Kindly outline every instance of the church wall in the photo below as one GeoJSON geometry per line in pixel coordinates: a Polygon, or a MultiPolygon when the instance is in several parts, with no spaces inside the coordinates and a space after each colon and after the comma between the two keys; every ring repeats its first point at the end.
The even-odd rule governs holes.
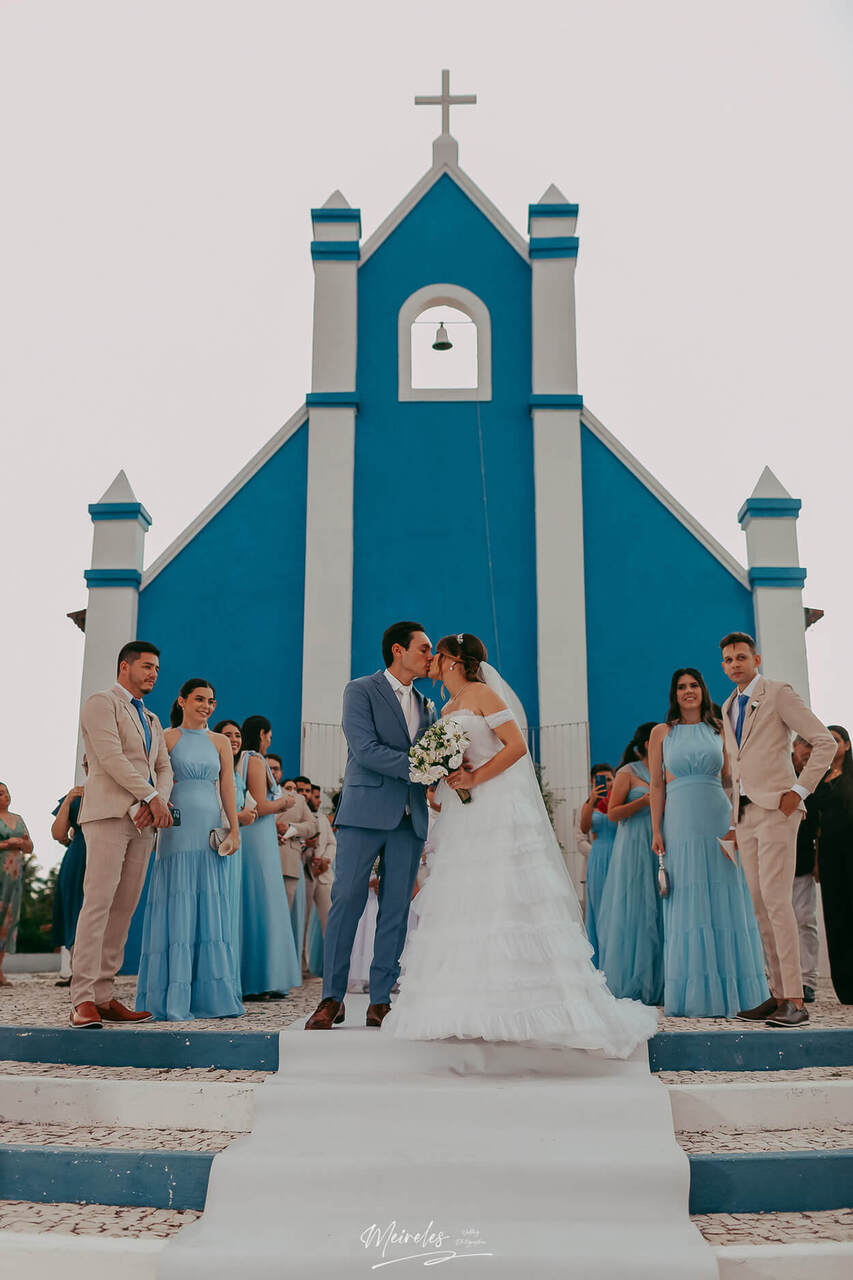
{"type": "Polygon", "coordinates": [[[719,639],[728,631],[742,629],[754,634],[752,595],[639,480],[598,438],[582,427],[583,491],[590,735],[591,759],[616,762],[638,723],[665,717],[671,673],[679,666],[696,666],[706,679],[713,699],[721,703],[732,687],[720,669],[719,639]]]}
{"type": "Polygon", "coordinates": [[[273,724],[272,749],[282,756],[287,770],[297,770],[300,761],[302,648],[308,427],[303,425],[282,446],[140,593],[137,633],[162,648],[159,682],[147,701],[166,724],[171,704],[183,680],[198,675],[211,679],[217,691],[216,719],[229,717],[240,722],[250,714],[266,714],[273,724]]]}
{"type": "Polygon", "coordinates": [[[442,634],[463,630],[478,634],[522,700],[531,724],[538,721],[535,540],[532,431],[529,409],[531,354],[530,311],[530,267],[449,178],[442,177],[359,270],[358,413],[356,422],[352,674],[372,672],[381,664],[380,637],[388,623],[407,616],[422,622],[435,642],[442,634]],[[438,282],[460,284],[483,300],[492,315],[492,402],[398,402],[397,317],[402,303],[417,289],[438,282]],[[482,428],[499,643],[495,643],[478,440],[478,413],[482,428]]]}

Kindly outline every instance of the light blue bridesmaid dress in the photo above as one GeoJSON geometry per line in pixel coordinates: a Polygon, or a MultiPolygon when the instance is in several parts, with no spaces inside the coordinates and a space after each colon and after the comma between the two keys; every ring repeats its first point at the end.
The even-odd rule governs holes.
{"type": "Polygon", "coordinates": [[[593,949],[592,964],[599,966],[599,940],[598,917],[603,893],[611,859],[618,825],[610,821],[606,814],[596,808],[592,815],[591,831],[594,835],[587,861],[585,905],[585,922],[587,934],[593,949]]]}
{"type": "Polygon", "coordinates": [[[761,940],[747,883],[741,865],[731,862],[721,850],[716,837],[725,835],[731,824],[731,806],[719,780],[724,758],[722,737],[705,723],[672,726],[663,743],[663,764],[674,780],[667,781],[663,833],[671,895],[663,903],[665,940],[665,1014],[677,1016],[708,1017],[734,1016],[739,1010],[754,1008],[769,998],[761,940]]]}
{"type": "MultiPolygon", "coordinates": [[[[241,961],[242,941],[242,927],[241,908],[242,890],[243,834],[244,828],[238,827],[241,843],[236,853],[227,859],[228,881],[227,889],[231,915],[231,929],[233,946],[235,981],[238,992],[242,995],[241,961]]],[[[236,799],[236,807],[238,814],[246,805],[246,784],[235,770],[234,776],[236,799]]]]}
{"type": "Polygon", "coordinates": [[[291,926],[293,931],[294,940],[301,967],[303,948],[303,942],[305,938],[306,900],[306,891],[304,866],[300,858],[299,876],[295,890],[293,903],[290,909],[291,926]]]}
{"type": "Polygon", "coordinates": [[[137,1010],[150,1010],[157,1020],[184,1021],[200,1018],[241,1016],[244,1012],[235,979],[230,900],[228,895],[229,861],[209,848],[210,830],[221,825],[221,811],[216,785],[220,772],[220,756],[207,731],[183,729],[170,754],[175,780],[170,802],[181,810],[181,825],[160,830],[144,918],[136,1004],[137,1010]]]}
{"type": "MultiPolygon", "coordinates": [[[[597,920],[600,969],[605,973],[608,986],[616,997],[636,999],[648,1005],[662,1004],[664,990],[662,909],[656,881],[657,860],[651,849],[652,831],[650,809],[643,808],[618,823],[608,872],[597,920]]],[[[635,761],[623,767],[647,784],[649,780],[648,768],[643,762],[635,761]]],[[[626,802],[635,800],[648,793],[648,786],[637,783],[629,790],[626,802]]]]}
{"type": "Polygon", "coordinates": [[[312,975],[323,976],[324,939],[319,916],[315,908],[310,915],[307,940],[308,967],[312,975]]]}
{"type": "MultiPolygon", "coordinates": [[[[282,873],[274,814],[270,812],[242,829],[241,942],[242,992],[257,995],[270,992],[285,993],[302,982],[301,965],[296,949],[282,873]]],[[[241,763],[241,777],[248,766],[248,756],[260,753],[246,752],[241,763]]],[[[268,781],[267,798],[274,799],[278,789],[268,781]]]]}

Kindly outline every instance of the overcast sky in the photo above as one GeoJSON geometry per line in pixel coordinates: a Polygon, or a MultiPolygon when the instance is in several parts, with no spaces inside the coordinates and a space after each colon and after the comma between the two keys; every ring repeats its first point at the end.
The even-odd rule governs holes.
{"type": "Polygon", "coordinates": [[[339,2],[7,0],[0,5],[0,110],[4,124],[4,195],[0,209],[0,411],[2,418],[3,677],[1,774],[36,838],[39,861],[49,867],[62,853],[49,837],[49,811],[72,782],[83,637],[64,614],[85,605],[92,528],[86,511],[122,466],[153,517],[145,558],[149,564],[300,404],[309,385],[312,293],[309,210],[338,187],[362,212],[366,237],[430,165],[439,111],[412,105],[415,93],[438,93],[441,67],[450,66],[454,91],[478,93],[479,103],[453,112],[462,166],[523,233],[527,208],[554,181],[580,207],[577,275],[580,383],[587,405],[731,552],[746,558],[736,513],[766,463],[803,503],[799,532],[807,602],[828,615],[808,634],[813,706],[823,718],[851,723],[849,544],[851,397],[853,5],[842,0],[609,3],[605,0],[436,3],[339,2]]]}

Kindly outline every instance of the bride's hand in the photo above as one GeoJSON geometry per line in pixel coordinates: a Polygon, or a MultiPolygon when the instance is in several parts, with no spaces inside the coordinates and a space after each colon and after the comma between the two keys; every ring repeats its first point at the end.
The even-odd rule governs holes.
{"type": "Polygon", "coordinates": [[[448,775],[445,780],[448,786],[455,791],[460,789],[465,789],[469,790],[477,785],[475,774],[464,767],[463,767],[448,775]]]}

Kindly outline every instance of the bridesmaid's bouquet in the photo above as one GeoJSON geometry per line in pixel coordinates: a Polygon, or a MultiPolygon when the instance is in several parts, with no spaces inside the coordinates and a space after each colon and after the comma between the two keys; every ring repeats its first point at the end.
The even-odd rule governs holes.
{"type": "MultiPolygon", "coordinates": [[[[469,737],[460,723],[451,717],[434,723],[409,750],[409,769],[411,781],[429,786],[433,785],[463,765],[464,754],[470,743],[469,737]]],[[[455,792],[463,804],[468,804],[472,798],[469,790],[461,788],[455,792]]]]}

